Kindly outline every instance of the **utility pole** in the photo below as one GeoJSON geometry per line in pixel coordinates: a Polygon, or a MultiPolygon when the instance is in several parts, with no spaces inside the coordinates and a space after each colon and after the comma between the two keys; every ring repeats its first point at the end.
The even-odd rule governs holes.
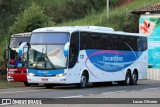
{"type": "Polygon", "coordinates": [[[107,21],[109,18],[109,0],[106,0],[106,4],[107,14],[107,21]]]}

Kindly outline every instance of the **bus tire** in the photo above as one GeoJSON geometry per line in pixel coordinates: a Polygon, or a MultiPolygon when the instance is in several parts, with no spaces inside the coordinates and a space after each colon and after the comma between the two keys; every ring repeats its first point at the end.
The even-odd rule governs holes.
{"type": "Polygon", "coordinates": [[[80,82],[77,86],[80,88],[85,88],[87,83],[87,79],[88,81],[86,73],[84,72],[83,71],[80,82]]]}
{"type": "Polygon", "coordinates": [[[125,80],[123,83],[125,85],[131,85],[131,73],[129,71],[126,73],[125,80]]]}
{"type": "Polygon", "coordinates": [[[47,88],[45,89],[49,89],[53,88],[53,85],[51,84],[45,84],[43,85],[47,88]]]}
{"type": "Polygon", "coordinates": [[[24,82],[24,85],[27,86],[31,86],[31,84],[27,82],[24,82]]]}
{"type": "Polygon", "coordinates": [[[136,85],[138,80],[138,73],[137,72],[133,72],[131,80],[131,85],[136,85]]]}
{"type": "Polygon", "coordinates": [[[131,83],[131,73],[129,71],[126,73],[125,80],[123,81],[117,81],[118,85],[130,85],[131,83]]]}

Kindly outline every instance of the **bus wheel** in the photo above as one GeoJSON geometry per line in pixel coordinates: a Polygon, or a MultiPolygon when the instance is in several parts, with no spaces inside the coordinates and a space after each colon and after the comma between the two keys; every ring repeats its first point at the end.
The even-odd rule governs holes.
{"type": "Polygon", "coordinates": [[[138,80],[138,75],[135,71],[132,75],[131,82],[132,85],[136,85],[138,80]]]}
{"type": "Polygon", "coordinates": [[[127,72],[126,75],[124,83],[124,85],[130,85],[131,83],[131,76],[130,72],[127,72]]]}
{"type": "Polygon", "coordinates": [[[54,86],[51,84],[44,84],[44,86],[48,89],[50,89],[54,86]]]}
{"type": "Polygon", "coordinates": [[[24,82],[24,85],[27,86],[31,86],[31,84],[27,82],[24,82]]]}
{"type": "Polygon", "coordinates": [[[80,83],[78,85],[79,88],[85,88],[87,83],[87,78],[86,73],[82,72],[84,73],[82,74],[80,83]]]}

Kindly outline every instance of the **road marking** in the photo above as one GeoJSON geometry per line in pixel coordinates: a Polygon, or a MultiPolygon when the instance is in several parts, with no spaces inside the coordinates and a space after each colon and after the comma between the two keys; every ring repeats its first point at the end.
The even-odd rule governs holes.
{"type": "Polygon", "coordinates": [[[116,93],[114,92],[106,92],[104,93],[101,94],[107,94],[116,93]]]}
{"type": "Polygon", "coordinates": [[[31,92],[40,91],[44,91],[42,90],[27,90],[23,91],[19,91],[7,92],[0,92],[0,94],[11,94],[16,93],[27,92],[31,92]]]}
{"type": "Polygon", "coordinates": [[[112,92],[106,92],[101,94],[110,94],[117,93],[128,92],[126,91],[116,91],[112,92]]]}
{"type": "Polygon", "coordinates": [[[157,89],[159,88],[147,88],[145,89],[141,89],[144,90],[151,90],[154,89],[152,90],[157,89]]]}
{"type": "Polygon", "coordinates": [[[128,91],[114,91],[117,93],[121,93],[126,92],[128,91]]]}
{"type": "Polygon", "coordinates": [[[78,96],[74,96],[62,97],[58,97],[61,98],[74,98],[83,97],[83,95],[76,95],[78,96]]]}

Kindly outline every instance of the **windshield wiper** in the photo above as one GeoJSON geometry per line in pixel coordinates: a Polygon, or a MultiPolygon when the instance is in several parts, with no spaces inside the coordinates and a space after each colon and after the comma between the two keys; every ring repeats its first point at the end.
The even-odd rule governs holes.
{"type": "MultiPolygon", "coordinates": [[[[49,59],[47,55],[45,53],[45,56],[52,68],[55,69],[54,65],[52,63],[49,59]]],[[[46,61],[45,60],[45,62],[46,62],[46,61]]]]}
{"type": "MultiPolygon", "coordinates": [[[[49,63],[54,70],[55,68],[54,66],[48,57],[47,54],[47,44],[46,47],[46,52],[44,54],[42,53],[46,58],[49,63]]],[[[45,69],[46,67],[46,59],[45,61],[45,69]]]]}

